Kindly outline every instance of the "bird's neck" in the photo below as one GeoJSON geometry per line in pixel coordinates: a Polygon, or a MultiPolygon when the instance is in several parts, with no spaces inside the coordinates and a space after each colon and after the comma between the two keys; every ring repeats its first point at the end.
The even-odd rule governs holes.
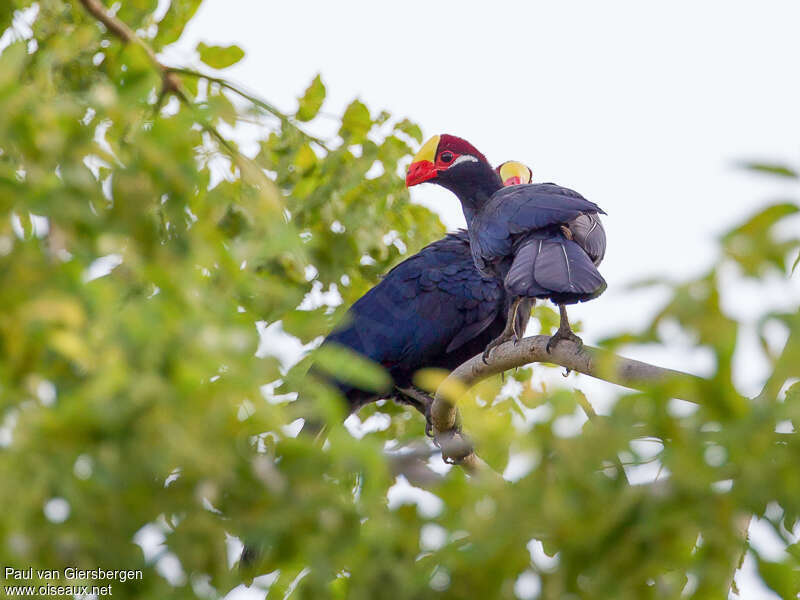
{"type": "Polygon", "coordinates": [[[460,176],[457,180],[443,180],[438,183],[444,187],[454,193],[461,202],[462,208],[468,227],[476,215],[496,191],[502,188],[502,182],[500,178],[490,165],[481,163],[480,167],[460,176]]]}

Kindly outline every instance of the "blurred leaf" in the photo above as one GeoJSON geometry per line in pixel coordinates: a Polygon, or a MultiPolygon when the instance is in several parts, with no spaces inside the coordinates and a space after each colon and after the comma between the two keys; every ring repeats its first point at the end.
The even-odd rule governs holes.
{"type": "Polygon", "coordinates": [[[305,344],[326,333],[329,328],[329,320],[326,307],[314,310],[297,310],[287,313],[282,320],[284,331],[297,337],[301,342],[305,344]]]}
{"type": "Polygon", "coordinates": [[[769,206],[753,216],[744,223],[723,236],[722,241],[726,254],[737,262],[748,276],[757,277],[769,268],[775,268],[783,271],[785,267],[786,255],[800,244],[800,239],[780,240],[775,236],[774,227],[785,218],[798,213],[800,209],[795,204],[783,203],[769,206]]]}
{"type": "Polygon", "coordinates": [[[729,232],[722,238],[724,242],[735,236],[740,235],[756,236],[765,234],[768,230],[783,218],[797,213],[800,209],[797,205],[789,203],[773,204],[754,215],[744,223],[735,228],[729,232]]]}
{"type": "Polygon", "coordinates": [[[417,124],[413,123],[407,119],[404,119],[395,125],[395,129],[404,133],[409,136],[417,142],[421,144],[423,140],[423,135],[421,129],[417,124]]]}
{"type": "Polygon", "coordinates": [[[225,46],[216,46],[218,45],[209,46],[202,42],[199,42],[196,49],[200,56],[200,60],[209,66],[215,69],[224,69],[240,61],[244,56],[244,51],[239,47],[235,45],[225,46]]]}
{"type": "Polygon", "coordinates": [[[225,94],[222,93],[211,96],[208,100],[208,105],[213,114],[221,119],[226,123],[232,127],[236,125],[238,113],[232,102],[227,98],[225,94]]]}
{"type": "Polygon", "coordinates": [[[194,15],[202,3],[202,0],[171,0],[167,12],[158,25],[158,32],[155,41],[158,48],[168,45],[174,42],[179,38],[188,22],[194,15]]]}
{"type": "Polygon", "coordinates": [[[768,561],[758,557],[758,571],[767,585],[783,599],[787,600],[796,599],[800,589],[797,584],[797,576],[795,572],[788,564],[768,561]]]}
{"type": "Polygon", "coordinates": [[[560,322],[560,314],[550,306],[543,303],[537,303],[532,310],[532,317],[538,321],[540,326],[540,333],[544,335],[548,335],[555,331],[558,327],[560,322]]]}
{"type": "Polygon", "coordinates": [[[755,162],[746,162],[741,163],[741,167],[750,170],[767,174],[780,176],[782,177],[797,178],[798,176],[797,172],[790,167],[783,165],[765,163],[755,162]]]}
{"type": "Polygon", "coordinates": [[[358,100],[354,100],[347,108],[342,117],[342,124],[339,133],[348,143],[359,143],[364,140],[372,126],[372,122],[369,111],[365,105],[358,100]]]}
{"type": "Polygon", "coordinates": [[[299,104],[296,116],[298,120],[304,122],[312,120],[318,113],[324,101],[326,94],[326,89],[321,79],[321,75],[317,75],[299,100],[299,104]]]}
{"type": "Polygon", "coordinates": [[[348,348],[331,343],[318,348],[314,354],[315,364],[317,368],[341,381],[362,389],[378,392],[385,392],[389,390],[391,381],[386,371],[380,366],[366,359],[348,348]]]}

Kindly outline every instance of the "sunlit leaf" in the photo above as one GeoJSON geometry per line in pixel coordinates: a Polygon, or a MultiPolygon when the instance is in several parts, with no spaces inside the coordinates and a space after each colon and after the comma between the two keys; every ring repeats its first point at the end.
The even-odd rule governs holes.
{"type": "Polygon", "coordinates": [[[312,120],[318,113],[324,101],[326,93],[326,89],[321,79],[321,75],[317,75],[299,100],[299,104],[296,116],[298,120],[303,122],[312,120]]]}
{"type": "Polygon", "coordinates": [[[171,0],[167,12],[158,25],[158,31],[155,42],[161,47],[172,43],[179,38],[188,22],[194,15],[201,5],[202,0],[171,0]]]}
{"type": "Polygon", "coordinates": [[[213,45],[209,46],[202,42],[199,42],[196,48],[202,62],[215,69],[224,69],[240,61],[244,56],[244,51],[236,45],[224,46],[213,45]]]}
{"type": "Polygon", "coordinates": [[[417,142],[422,144],[423,136],[422,132],[420,128],[417,124],[413,123],[407,119],[404,119],[396,124],[395,127],[397,130],[401,131],[409,136],[417,142]]]}
{"type": "Polygon", "coordinates": [[[368,108],[360,100],[354,100],[347,108],[342,117],[342,125],[340,129],[340,135],[350,143],[358,143],[362,141],[370,130],[372,126],[372,122],[368,108]]]}

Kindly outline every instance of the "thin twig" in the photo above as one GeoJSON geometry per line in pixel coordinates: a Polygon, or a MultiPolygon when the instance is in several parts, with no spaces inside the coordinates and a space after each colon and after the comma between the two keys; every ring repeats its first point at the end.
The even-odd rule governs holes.
{"type": "Polygon", "coordinates": [[[105,26],[108,31],[126,43],[132,43],[140,47],[146,54],[151,63],[160,73],[165,89],[177,92],[180,87],[180,80],[169,71],[158,59],[154,50],[143,40],[123,21],[108,13],[104,5],[98,0],[80,0],[81,3],[91,15],[105,26]]]}
{"type": "Polygon", "coordinates": [[[276,209],[280,207],[279,195],[273,183],[265,175],[262,170],[247,157],[243,155],[211,124],[205,118],[191,101],[175,69],[164,65],[159,60],[154,50],[129,27],[122,21],[109,13],[99,0],[79,0],[85,9],[96,19],[105,26],[107,30],[124,42],[134,44],[143,49],[152,65],[159,73],[162,79],[161,99],[168,93],[173,93],[182,102],[192,110],[197,121],[204,130],[215,139],[220,146],[224,148],[239,168],[243,176],[247,176],[258,183],[270,204],[276,209]]]}
{"type": "Polygon", "coordinates": [[[249,92],[248,92],[224,79],[206,74],[192,69],[181,67],[166,67],[170,72],[197,78],[201,78],[218,85],[235,93],[280,120],[282,124],[290,127],[297,131],[308,140],[316,144],[325,150],[329,150],[325,141],[308,133],[304,130],[287,115],[269,103],[249,92]]]}
{"type": "MultiPolygon", "coordinates": [[[[576,390],[575,396],[584,412],[587,416],[589,420],[598,426],[603,426],[605,425],[603,421],[597,414],[585,394],[581,390],[576,390]]],[[[629,481],[623,465],[619,458],[615,453],[613,460],[615,467],[620,478],[625,482],[629,484],[629,481]]]]}

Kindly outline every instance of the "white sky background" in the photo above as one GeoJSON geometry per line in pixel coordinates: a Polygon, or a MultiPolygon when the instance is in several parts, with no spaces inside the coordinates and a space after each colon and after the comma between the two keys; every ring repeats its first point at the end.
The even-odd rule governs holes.
{"type": "MultiPolygon", "coordinates": [[[[582,319],[586,343],[646,322],[665,298],[657,292],[630,294],[623,286],[638,279],[667,275],[682,279],[702,272],[715,258],[717,236],[770,200],[800,197],[797,186],[736,169],[734,163],[745,158],[800,164],[800,79],[798,75],[800,4],[791,0],[678,2],[452,2],[260,2],[253,0],[206,0],[179,44],[166,53],[170,63],[197,64],[192,51],[197,42],[241,45],[248,56],[224,74],[288,112],[315,74],[321,73],[328,89],[327,112],[337,113],[357,95],[375,112],[382,109],[420,123],[426,136],[448,132],[468,139],[494,163],[516,158],[532,166],[535,181],[551,181],[575,189],[605,209],[609,248],[601,269],[610,286],[600,299],[569,309],[573,319],[582,319]]],[[[764,307],[796,307],[800,289],[797,278],[763,287],[725,282],[724,309],[740,318],[751,321],[764,307]]],[[[678,338],[670,349],[631,349],[630,356],[703,374],[714,367],[703,353],[686,354],[678,338]]],[[[759,358],[752,332],[744,331],[737,383],[744,394],[756,394],[767,369],[759,358]]],[[[428,184],[412,189],[412,198],[436,210],[450,229],[464,225],[457,199],[444,190],[428,184]]],[[[583,378],[577,382],[601,403],[612,396],[608,384],[597,385],[583,378]]],[[[774,597],[748,577],[747,598],[774,597]]]]}

